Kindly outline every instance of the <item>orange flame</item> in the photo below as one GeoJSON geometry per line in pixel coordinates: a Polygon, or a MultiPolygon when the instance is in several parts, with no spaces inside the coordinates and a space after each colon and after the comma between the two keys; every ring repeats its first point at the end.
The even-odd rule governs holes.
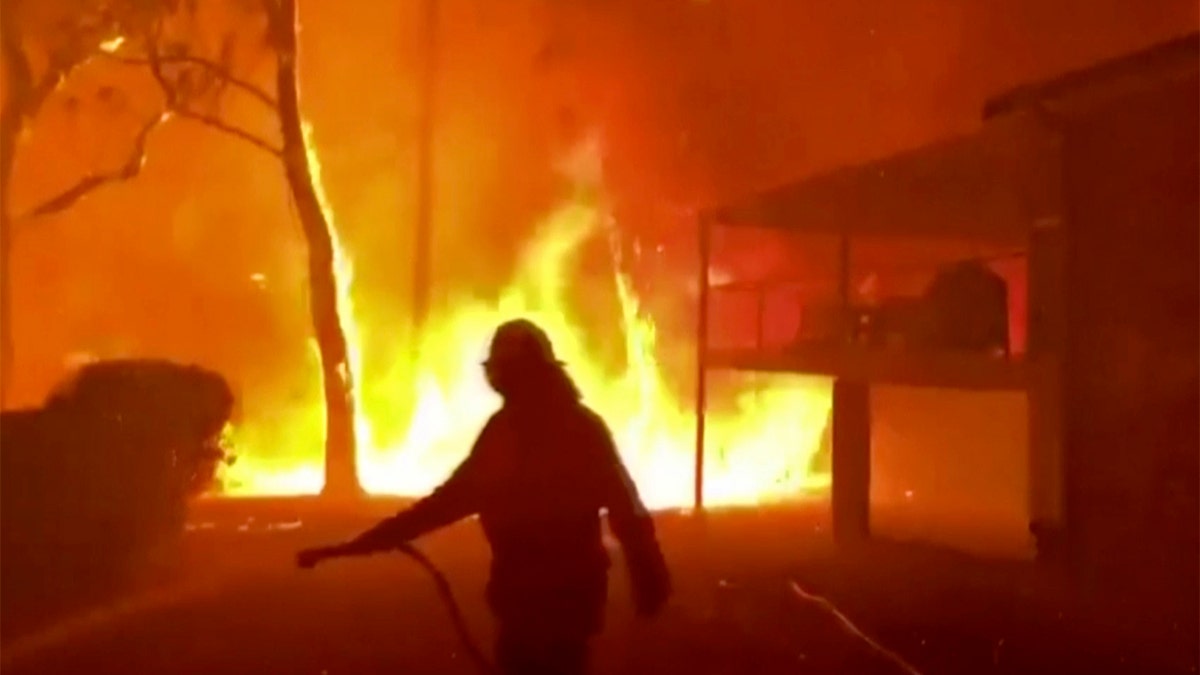
{"type": "MultiPolygon", "coordinates": [[[[520,262],[515,277],[494,305],[470,300],[431,318],[419,345],[420,363],[413,368],[405,358],[387,372],[363,372],[362,333],[354,311],[351,262],[334,240],[343,325],[349,344],[358,404],[359,477],[370,493],[414,496],[428,492],[447,476],[466,454],[481,426],[500,401],[487,386],[479,366],[492,330],[502,321],[521,315],[545,328],[591,407],[608,419],[622,454],[648,505],[661,508],[692,504],[695,417],[690,405],[677,401],[668,388],[656,359],[655,324],[642,313],[627,278],[616,272],[614,285],[620,303],[626,367],[615,375],[598,366],[563,296],[571,253],[603,224],[603,212],[593,190],[583,190],[547,215],[520,262]]],[[[827,488],[829,473],[810,469],[831,410],[828,384],[812,378],[773,379],[773,385],[739,393],[733,411],[709,415],[705,473],[705,503],[712,505],[752,504],[800,498],[827,488]]],[[[239,458],[224,476],[226,495],[316,494],[324,482],[322,461],[323,415],[318,399],[277,420],[254,420],[231,431],[230,441],[239,458]],[[287,428],[287,441],[279,447],[280,425],[287,428]]],[[[317,156],[309,142],[309,157],[318,193],[332,224],[332,212],[324,199],[317,156]]],[[[317,372],[314,348],[311,372],[317,372]]]]}

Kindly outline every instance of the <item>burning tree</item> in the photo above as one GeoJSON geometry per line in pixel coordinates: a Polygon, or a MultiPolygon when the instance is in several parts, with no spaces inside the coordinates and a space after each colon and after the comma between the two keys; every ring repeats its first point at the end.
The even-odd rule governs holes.
{"type": "Polygon", "coordinates": [[[3,385],[7,391],[14,349],[11,334],[10,265],[15,224],[65,210],[102,185],[137,177],[144,162],[148,136],[171,118],[187,119],[238,138],[277,158],[281,163],[308,248],[308,273],[311,319],[321,364],[326,415],[326,494],[348,497],[360,493],[356,467],[353,383],[346,338],[339,313],[336,268],[338,260],[337,242],[322,200],[300,107],[298,76],[298,0],[221,0],[233,13],[239,26],[261,27],[259,38],[274,62],[274,93],[233,72],[232,61],[236,31],[225,33],[214,48],[198,38],[195,28],[202,3],[194,0],[4,0],[3,57],[8,85],[0,131],[4,223],[0,231],[0,353],[3,364],[3,385]],[[17,218],[9,211],[8,191],[18,142],[47,100],[76,69],[97,60],[109,60],[128,66],[145,67],[161,91],[162,109],[140,127],[127,160],[115,171],[93,174],[17,218]],[[272,112],[278,124],[278,140],[266,138],[221,118],[221,100],[229,90],[248,95],[272,112]]]}

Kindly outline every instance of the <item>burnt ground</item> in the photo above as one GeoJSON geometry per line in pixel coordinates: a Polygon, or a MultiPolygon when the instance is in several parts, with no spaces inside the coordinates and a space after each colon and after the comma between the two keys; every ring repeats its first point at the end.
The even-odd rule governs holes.
{"type": "MultiPolygon", "coordinates": [[[[981,561],[928,548],[882,544],[834,557],[821,513],[809,510],[714,514],[702,521],[677,514],[660,517],[660,528],[678,591],[669,611],[653,623],[633,618],[619,562],[615,569],[608,630],[595,644],[597,673],[763,673],[872,675],[986,673],[1196,673],[1196,631],[1073,601],[1060,587],[1027,565],[981,561]],[[794,594],[790,583],[828,599],[868,635],[903,659],[913,670],[885,658],[847,630],[825,607],[794,594]]],[[[171,576],[89,613],[12,628],[4,635],[4,674],[87,673],[229,673],[473,673],[432,585],[420,568],[398,556],[340,561],[307,573],[291,568],[295,548],[348,534],[369,522],[361,517],[303,517],[302,527],[270,530],[270,523],[295,520],[296,515],[254,510],[259,519],[247,525],[244,514],[225,507],[196,517],[213,525],[188,534],[184,560],[171,576]]],[[[487,550],[472,523],[430,537],[422,546],[451,579],[473,631],[486,648],[491,626],[481,601],[487,550]]]]}

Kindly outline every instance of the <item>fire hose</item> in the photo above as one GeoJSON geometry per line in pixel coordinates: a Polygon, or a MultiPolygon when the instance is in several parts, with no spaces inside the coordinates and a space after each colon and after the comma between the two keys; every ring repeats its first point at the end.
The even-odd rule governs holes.
{"type": "Polygon", "coordinates": [[[790,584],[791,591],[798,600],[809,603],[823,610],[833,617],[846,633],[859,640],[872,651],[896,667],[907,675],[923,675],[916,668],[896,653],[869,636],[861,629],[835,605],[828,599],[805,589],[793,580],[790,584]]]}
{"type": "Polygon", "coordinates": [[[411,544],[406,543],[397,547],[397,551],[413,560],[429,574],[434,584],[439,597],[445,605],[455,632],[467,656],[478,671],[485,675],[491,675],[497,672],[495,667],[486,656],[469,630],[459,604],[454,596],[452,587],[443,573],[425,554],[411,544]]]}

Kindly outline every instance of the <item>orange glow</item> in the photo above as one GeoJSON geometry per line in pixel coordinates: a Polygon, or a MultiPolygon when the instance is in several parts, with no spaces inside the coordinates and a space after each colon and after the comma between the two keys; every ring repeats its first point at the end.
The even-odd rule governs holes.
{"type": "MultiPolygon", "coordinates": [[[[433,315],[419,346],[420,359],[413,371],[402,358],[401,365],[384,372],[365,370],[361,350],[364,319],[353,304],[351,262],[340,245],[335,245],[342,315],[357,384],[360,481],[370,493],[416,496],[427,492],[444,479],[467,453],[478,430],[500,401],[487,387],[479,366],[492,330],[501,321],[518,316],[531,318],[546,329],[589,404],[608,420],[624,458],[650,507],[686,506],[692,503],[695,423],[690,401],[680,401],[670,392],[656,358],[656,333],[653,321],[641,314],[629,281],[618,271],[613,285],[621,310],[619,334],[623,340],[625,367],[615,374],[599,366],[563,295],[571,257],[585,239],[604,227],[604,213],[596,191],[583,188],[545,217],[498,303],[459,302],[452,311],[433,315]]],[[[710,415],[710,443],[706,456],[705,499],[711,505],[749,504],[800,498],[826,489],[829,474],[809,471],[810,459],[818,451],[830,408],[828,386],[817,380],[791,377],[786,383],[739,392],[731,412],[710,415]]],[[[245,421],[231,431],[229,441],[239,458],[224,477],[226,495],[311,494],[322,488],[323,412],[316,400],[281,419],[245,421]],[[286,440],[280,448],[281,425],[286,426],[286,440]]],[[[592,162],[570,162],[578,182],[595,182],[597,172],[592,162]]],[[[313,171],[328,217],[334,216],[320,188],[320,165],[309,143],[313,171]]]]}

